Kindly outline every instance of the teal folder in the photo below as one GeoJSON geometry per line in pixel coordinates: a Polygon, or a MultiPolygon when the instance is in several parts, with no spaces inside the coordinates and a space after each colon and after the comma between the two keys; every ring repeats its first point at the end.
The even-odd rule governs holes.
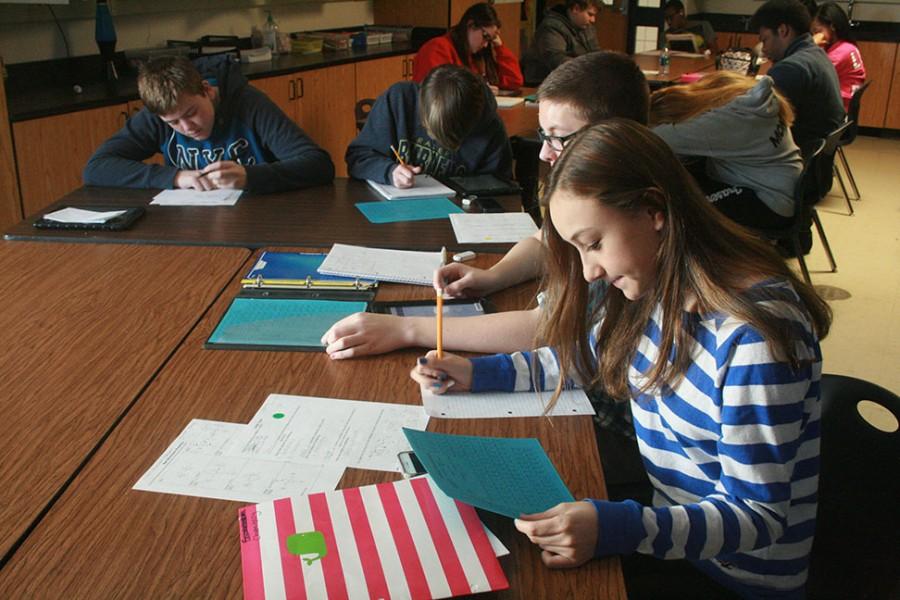
{"type": "Polygon", "coordinates": [[[427,220],[446,218],[451,214],[464,212],[463,210],[447,198],[420,198],[418,199],[408,199],[357,203],[356,206],[370,222],[378,224],[396,222],[427,220]]]}
{"type": "Polygon", "coordinates": [[[439,488],[448,496],[474,506],[513,518],[546,510],[562,502],[570,502],[574,499],[537,439],[529,438],[497,438],[441,434],[404,428],[404,433],[416,455],[439,488]]]}
{"type": "Polygon", "coordinates": [[[308,350],[317,351],[322,349],[321,338],[332,325],[341,319],[352,314],[365,311],[367,307],[367,302],[324,300],[297,298],[236,297],[204,346],[211,349],[268,350],[308,350]]]}

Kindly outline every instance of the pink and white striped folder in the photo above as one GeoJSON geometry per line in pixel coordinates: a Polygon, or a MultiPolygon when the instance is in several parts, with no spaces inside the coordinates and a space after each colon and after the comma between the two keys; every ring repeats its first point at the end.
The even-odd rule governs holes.
{"type": "Polygon", "coordinates": [[[472,507],[449,498],[427,477],[282,499],[241,508],[239,518],[244,594],[245,600],[306,599],[436,599],[504,589],[510,587],[480,520],[472,507]]]}

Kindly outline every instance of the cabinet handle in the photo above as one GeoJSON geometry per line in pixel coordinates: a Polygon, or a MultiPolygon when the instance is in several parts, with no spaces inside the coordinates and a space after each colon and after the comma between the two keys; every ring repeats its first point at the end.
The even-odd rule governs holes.
{"type": "Polygon", "coordinates": [[[408,74],[408,59],[403,57],[402,62],[402,79],[406,78],[408,74]]]}
{"type": "Polygon", "coordinates": [[[299,80],[299,93],[298,97],[303,99],[304,95],[304,81],[302,77],[297,79],[298,82],[299,80]]]}
{"type": "Polygon", "coordinates": [[[124,126],[127,122],[129,116],[127,111],[120,111],[120,114],[122,118],[122,125],[124,126]]]}
{"type": "Polygon", "coordinates": [[[296,88],[296,81],[292,78],[288,83],[289,91],[289,95],[288,97],[289,101],[297,99],[296,88]]]}

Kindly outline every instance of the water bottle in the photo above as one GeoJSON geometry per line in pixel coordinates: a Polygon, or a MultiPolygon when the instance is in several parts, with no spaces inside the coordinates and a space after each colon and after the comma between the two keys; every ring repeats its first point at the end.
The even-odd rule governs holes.
{"type": "Polygon", "coordinates": [[[669,50],[666,44],[661,51],[659,57],[659,75],[668,75],[670,67],[670,55],[669,50]]]}
{"type": "Polygon", "coordinates": [[[263,45],[269,47],[273,55],[278,54],[278,26],[273,17],[271,11],[268,11],[268,15],[263,32],[263,45]]]}

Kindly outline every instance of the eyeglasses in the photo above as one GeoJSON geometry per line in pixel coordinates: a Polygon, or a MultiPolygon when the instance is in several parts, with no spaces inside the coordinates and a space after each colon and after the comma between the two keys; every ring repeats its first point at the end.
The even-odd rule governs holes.
{"type": "Polygon", "coordinates": [[[481,30],[483,40],[488,43],[493,42],[496,36],[496,33],[491,33],[488,31],[484,29],[481,30]]]}
{"type": "Polygon", "coordinates": [[[546,143],[553,149],[559,152],[563,150],[566,144],[581,132],[580,129],[570,134],[563,136],[556,136],[547,134],[540,126],[537,130],[539,138],[542,143],[546,143]]]}

